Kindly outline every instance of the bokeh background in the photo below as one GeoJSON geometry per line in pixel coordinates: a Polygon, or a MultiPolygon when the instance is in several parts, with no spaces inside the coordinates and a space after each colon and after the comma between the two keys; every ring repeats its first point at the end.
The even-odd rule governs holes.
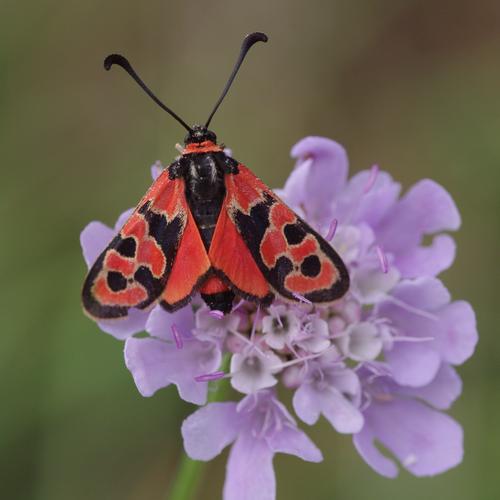
{"type": "MultiPolygon", "coordinates": [[[[500,351],[498,295],[500,147],[500,2],[484,0],[305,1],[110,1],[0,0],[0,202],[2,230],[0,307],[0,497],[18,500],[154,500],[164,498],[181,453],[180,422],[194,408],[180,401],[173,387],[145,400],[139,395],[123,362],[121,344],[101,331],[81,313],[79,294],[85,270],[79,246],[79,232],[90,220],[99,219],[111,225],[122,210],[135,204],[150,184],[149,167],[157,158],[168,164],[176,154],[173,146],[185,136],[178,124],[150,102],[121,70],[102,71],[103,56],[116,51],[126,54],[156,93],[189,122],[204,120],[226,80],[244,34],[257,29],[269,33],[270,43],[255,47],[212,125],[221,140],[271,186],[281,186],[291,168],[290,147],[306,134],[331,136],[347,147],[353,172],[379,162],[407,187],[422,177],[431,177],[446,186],[462,211],[463,225],[457,235],[458,253],[455,265],[442,276],[456,299],[470,299],[477,312],[481,340],[475,357],[459,370],[464,380],[464,393],[451,412],[465,427],[465,459],[461,466],[437,478],[416,479],[403,471],[396,481],[379,477],[356,455],[349,437],[336,434],[324,420],[309,432],[325,453],[325,461],[317,466],[283,455],[277,456],[278,499],[497,499],[500,494],[500,351]]],[[[209,464],[199,499],[220,498],[226,454],[209,464]]]]}

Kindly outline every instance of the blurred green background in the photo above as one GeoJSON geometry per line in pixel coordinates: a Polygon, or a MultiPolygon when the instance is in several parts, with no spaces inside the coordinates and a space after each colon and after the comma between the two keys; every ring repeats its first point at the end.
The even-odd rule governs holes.
{"type": "MultiPolygon", "coordinates": [[[[54,0],[28,1],[0,0],[0,121],[2,240],[1,250],[0,423],[0,496],[5,499],[74,500],[87,499],[154,500],[164,498],[181,452],[180,423],[195,408],[180,401],[173,387],[147,400],[139,395],[123,363],[121,343],[101,332],[81,311],[79,295],[85,269],[79,246],[79,232],[91,219],[113,224],[120,211],[136,204],[150,183],[149,167],[157,158],[168,164],[176,154],[173,146],[185,136],[182,128],[148,100],[120,69],[107,73],[102,68],[103,57],[112,51],[125,53],[157,94],[189,123],[204,120],[226,80],[244,34],[257,29],[269,33],[270,43],[255,47],[212,125],[219,138],[272,187],[282,185],[291,168],[290,147],[304,135],[317,134],[334,138],[347,147],[353,172],[377,162],[407,188],[420,178],[431,177],[446,186],[456,200],[463,217],[455,266],[442,276],[455,297],[470,300],[477,311],[481,340],[475,357],[460,369],[465,392],[451,412],[465,427],[465,459],[461,466],[437,478],[417,479],[404,472],[395,481],[379,477],[356,455],[349,437],[336,434],[324,420],[309,433],[321,446],[326,460],[317,466],[281,454],[275,459],[279,499],[383,499],[388,498],[499,499],[500,430],[498,264],[499,251],[500,115],[500,3],[496,1],[294,1],[139,2],[54,0]]],[[[209,464],[199,499],[220,498],[226,454],[209,464]]]]}

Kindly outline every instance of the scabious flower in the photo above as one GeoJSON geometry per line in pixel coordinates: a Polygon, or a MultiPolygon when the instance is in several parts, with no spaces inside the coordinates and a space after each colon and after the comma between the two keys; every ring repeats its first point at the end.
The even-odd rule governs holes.
{"type": "MultiPolygon", "coordinates": [[[[161,388],[175,384],[182,399],[202,406],[206,403],[210,383],[223,377],[228,378],[236,394],[241,393],[242,400],[213,403],[203,406],[186,419],[181,429],[187,454],[193,459],[210,460],[231,444],[224,493],[224,499],[274,499],[276,487],[272,463],[274,453],[288,453],[313,462],[322,460],[321,454],[277,397],[277,385],[293,392],[292,406],[300,421],[311,426],[323,416],[337,432],[352,434],[355,447],[363,459],[378,473],[391,478],[398,474],[397,462],[415,476],[435,475],[459,464],[463,454],[461,425],[444,413],[461,393],[461,381],[454,368],[472,356],[477,340],[474,311],[466,301],[452,301],[449,293],[437,276],[452,264],[455,254],[454,240],[445,231],[457,230],[461,219],[451,196],[438,184],[428,179],[418,182],[400,197],[402,187],[376,165],[349,178],[347,156],[342,146],[326,138],[307,137],[292,148],[296,164],[283,189],[277,191],[284,201],[330,241],[349,268],[351,288],[341,300],[327,306],[277,301],[266,309],[244,301],[236,302],[232,312],[224,317],[198,301],[171,315],[157,306],[147,311],[132,310],[126,320],[98,322],[101,329],[125,342],[125,361],[141,394],[149,397],[161,388]],[[227,373],[221,370],[222,357],[231,357],[227,373]],[[382,444],[386,454],[374,445],[375,440],[382,444]]],[[[113,230],[96,221],[88,225],[80,235],[85,259],[89,266],[131,213],[122,214],[113,230]]],[[[162,167],[156,163],[151,170],[154,179],[162,167]]]]}
{"type": "Polygon", "coordinates": [[[307,461],[318,462],[322,460],[322,454],[304,432],[298,429],[295,421],[283,404],[278,401],[273,391],[269,389],[264,389],[247,396],[238,403],[232,402],[210,403],[187,418],[182,425],[185,449],[190,457],[200,460],[209,460],[215,457],[227,446],[232,444],[227,466],[227,473],[223,497],[244,500],[272,500],[275,496],[275,479],[272,462],[275,453],[293,454],[307,461]]]}

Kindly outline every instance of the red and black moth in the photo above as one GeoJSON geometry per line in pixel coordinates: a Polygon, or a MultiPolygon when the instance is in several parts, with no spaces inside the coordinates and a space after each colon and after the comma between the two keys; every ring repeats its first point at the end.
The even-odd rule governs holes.
{"type": "Polygon", "coordinates": [[[257,32],[249,35],[244,39],[239,56],[228,82],[204,126],[197,125],[190,127],[151,92],[124,57],[116,54],[106,57],[104,65],[108,71],[114,63],[125,69],[153,100],[188,130],[182,153],[154,182],[118,234],[97,259],[90,270],[83,287],[82,297],[85,310],[93,319],[108,319],[126,317],[130,308],[145,309],[158,302],[168,311],[172,312],[186,305],[197,291],[211,309],[229,313],[236,296],[261,305],[269,305],[276,296],[293,301],[301,300],[316,303],[329,303],[343,296],[349,288],[349,277],[345,265],[329,243],[289,208],[259,179],[245,166],[226,154],[208,127],[215,113],[229,89],[250,47],[259,41],[267,42],[267,35],[257,32]]]}

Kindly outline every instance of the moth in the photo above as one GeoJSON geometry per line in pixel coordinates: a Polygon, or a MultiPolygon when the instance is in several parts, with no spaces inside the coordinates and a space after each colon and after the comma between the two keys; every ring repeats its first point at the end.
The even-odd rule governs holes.
{"type": "Polygon", "coordinates": [[[292,301],[328,303],[342,297],[349,288],[349,275],[342,260],[329,243],[280,200],[278,196],[245,166],[227,154],[208,126],[227,93],[249,49],[257,42],[267,42],[267,35],[257,32],[249,35],[243,41],[238,59],[222,93],[204,125],[190,126],[157,98],[141,79],[124,56],[113,54],[105,58],[104,65],[107,71],[114,65],[120,65],[155,102],[175,119],[187,130],[181,155],[167,167],[153,183],[123,227],[93,264],[85,280],[82,293],[83,306],[87,314],[96,320],[126,317],[131,308],[145,309],[157,303],[170,312],[184,307],[197,292],[211,309],[227,313],[231,311],[236,296],[261,305],[269,305],[276,296],[292,301]]]}

